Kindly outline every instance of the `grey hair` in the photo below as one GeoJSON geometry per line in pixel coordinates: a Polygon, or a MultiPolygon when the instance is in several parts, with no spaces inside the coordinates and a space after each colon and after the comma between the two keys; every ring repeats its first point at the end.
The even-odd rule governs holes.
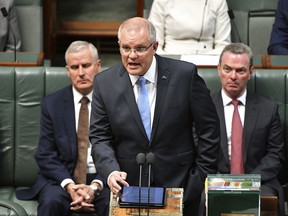
{"type": "Polygon", "coordinates": [[[144,29],[148,30],[149,34],[149,42],[152,43],[156,41],[156,30],[154,26],[151,22],[146,19],[138,17],[134,17],[123,22],[120,26],[118,30],[118,42],[120,42],[121,38],[121,32],[124,28],[125,29],[129,32],[130,31],[141,31],[139,30],[144,29]],[[140,20],[137,22],[130,22],[133,20],[137,20],[135,19],[140,20]]]}
{"type": "Polygon", "coordinates": [[[98,58],[98,53],[97,49],[93,44],[86,41],[75,41],[70,44],[65,53],[65,60],[67,65],[68,54],[69,55],[71,53],[76,53],[88,48],[90,51],[92,55],[92,58],[96,61],[98,58]]]}
{"type": "Polygon", "coordinates": [[[249,59],[249,66],[252,67],[253,65],[253,55],[252,51],[250,47],[242,43],[232,43],[224,47],[221,54],[220,53],[219,64],[221,65],[222,58],[224,54],[224,53],[229,52],[235,54],[247,54],[247,55],[249,59]]]}

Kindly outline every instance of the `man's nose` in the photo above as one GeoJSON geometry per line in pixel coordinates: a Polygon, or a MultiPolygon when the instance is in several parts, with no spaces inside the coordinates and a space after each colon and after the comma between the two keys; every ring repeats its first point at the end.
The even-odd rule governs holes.
{"type": "Polygon", "coordinates": [[[85,73],[85,71],[81,65],[80,65],[78,70],[80,71],[78,71],[80,76],[84,75],[85,73]]]}
{"type": "Polygon", "coordinates": [[[237,77],[237,73],[234,69],[233,71],[232,69],[230,77],[232,79],[236,79],[237,77]]]}

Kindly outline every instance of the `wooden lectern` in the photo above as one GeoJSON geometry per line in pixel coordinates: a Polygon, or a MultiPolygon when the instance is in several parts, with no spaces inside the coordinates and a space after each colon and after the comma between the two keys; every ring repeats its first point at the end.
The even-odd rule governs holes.
{"type": "MultiPolygon", "coordinates": [[[[149,209],[149,213],[154,216],[160,216],[164,215],[175,216],[182,216],[183,214],[183,189],[181,188],[167,188],[166,191],[166,204],[164,208],[159,208],[155,209],[151,208],[149,209]]],[[[117,196],[111,192],[110,193],[110,201],[109,212],[109,216],[121,216],[138,215],[139,213],[139,209],[137,208],[120,208],[117,200],[117,196]]],[[[140,211],[140,215],[147,215],[147,213],[148,209],[141,209],[140,211]]]]}

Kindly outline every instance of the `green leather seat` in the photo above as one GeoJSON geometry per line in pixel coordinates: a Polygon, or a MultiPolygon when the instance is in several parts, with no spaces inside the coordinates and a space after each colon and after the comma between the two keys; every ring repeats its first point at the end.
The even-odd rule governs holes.
{"type": "MultiPolygon", "coordinates": [[[[43,97],[61,88],[70,84],[66,69],[61,67],[0,67],[0,168],[1,172],[0,185],[0,214],[5,216],[10,215],[25,215],[23,211],[30,215],[37,215],[37,201],[24,201],[18,200],[15,196],[15,189],[25,187],[31,187],[35,181],[37,169],[34,154],[38,144],[39,134],[40,103],[43,97]]],[[[284,69],[258,69],[254,71],[253,78],[250,80],[248,88],[252,91],[276,101],[279,105],[279,112],[284,131],[284,138],[287,143],[288,129],[286,126],[288,121],[288,95],[288,77],[287,79],[288,70],[284,69]]],[[[212,93],[219,91],[221,87],[217,69],[213,68],[206,69],[201,68],[197,71],[202,76],[211,92],[212,93]]],[[[287,182],[287,174],[284,172],[278,177],[283,184],[287,182]]],[[[288,166],[285,164],[284,171],[288,166]]]]}

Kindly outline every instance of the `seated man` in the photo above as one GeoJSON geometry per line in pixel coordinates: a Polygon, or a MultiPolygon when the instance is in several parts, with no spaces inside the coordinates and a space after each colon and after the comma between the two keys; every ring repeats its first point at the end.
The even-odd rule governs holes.
{"type": "MultiPolygon", "coordinates": [[[[278,203],[283,203],[282,196],[278,193],[281,186],[277,178],[277,176],[282,166],[284,149],[283,133],[279,116],[277,103],[271,101],[263,97],[254,94],[247,90],[247,84],[251,77],[253,72],[253,58],[251,50],[248,46],[240,43],[232,43],[224,48],[220,56],[218,68],[218,72],[222,85],[222,90],[218,93],[212,96],[212,98],[215,104],[220,121],[221,139],[221,149],[219,155],[219,164],[218,169],[220,173],[243,174],[261,174],[261,195],[264,196],[276,195],[280,198],[278,203]]],[[[284,215],[283,208],[285,207],[279,205],[280,209],[279,215],[284,215]]]]}
{"type": "Polygon", "coordinates": [[[104,187],[103,183],[96,171],[92,158],[90,154],[91,148],[88,137],[89,124],[89,113],[91,109],[91,104],[94,76],[100,71],[101,63],[98,57],[97,49],[91,44],[84,41],[74,41],[68,48],[65,54],[66,66],[72,84],[44,98],[42,102],[41,115],[41,127],[40,138],[37,150],[35,156],[36,161],[39,167],[38,177],[36,183],[31,189],[19,190],[16,194],[19,199],[30,199],[37,198],[39,203],[38,210],[38,215],[45,216],[66,216],[70,215],[72,211],[96,212],[98,216],[104,216],[108,215],[109,209],[109,191],[107,187],[104,187]],[[79,103],[84,100],[87,103],[79,103]]]}

